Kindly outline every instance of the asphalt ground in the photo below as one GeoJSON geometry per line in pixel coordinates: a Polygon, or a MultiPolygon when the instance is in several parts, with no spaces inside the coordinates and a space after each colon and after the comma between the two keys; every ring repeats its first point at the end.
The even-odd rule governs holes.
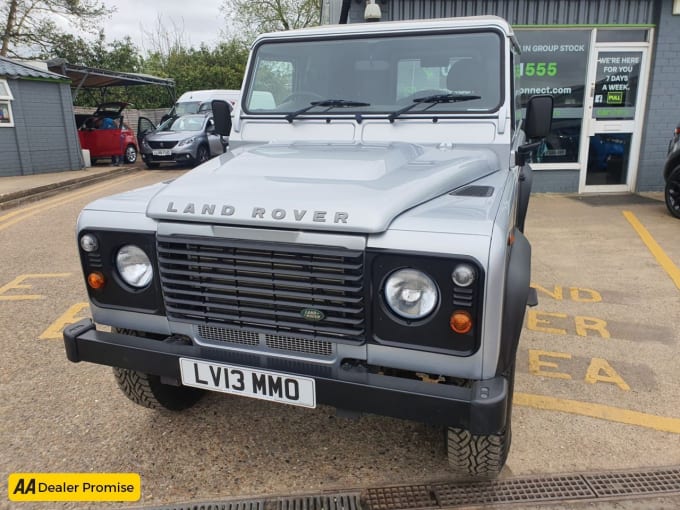
{"type": "MultiPolygon", "coordinates": [[[[307,410],[212,393],[194,408],[182,414],[152,411],[131,404],[118,390],[108,368],[87,364],[70,364],[65,358],[59,334],[64,325],[88,314],[73,232],[78,211],[94,198],[166,179],[182,171],[137,171],[0,213],[0,328],[4,331],[0,361],[0,474],[5,482],[0,508],[94,508],[92,503],[13,504],[8,501],[6,479],[13,472],[139,472],[142,479],[142,500],[129,506],[168,504],[181,501],[254,497],[275,494],[307,494],[400,484],[430,483],[455,480],[447,471],[441,430],[420,424],[369,415],[354,421],[338,418],[330,407],[307,410]]],[[[502,478],[576,472],[592,472],[680,465],[680,397],[677,392],[680,345],[680,249],[679,222],[667,214],[660,194],[588,197],[543,194],[531,197],[526,233],[533,246],[532,282],[538,292],[539,305],[528,312],[518,355],[512,449],[502,478]]],[[[633,501],[620,508],[674,508],[680,501],[670,500],[633,501]]],[[[585,502],[583,508],[618,508],[585,502]]]]}

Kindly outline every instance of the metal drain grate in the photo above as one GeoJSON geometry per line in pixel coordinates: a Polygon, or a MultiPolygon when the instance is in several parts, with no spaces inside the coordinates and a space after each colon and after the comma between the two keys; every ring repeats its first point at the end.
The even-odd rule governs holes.
{"type": "Polygon", "coordinates": [[[560,501],[609,499],[618,497],[645,496],[665,494],[680,494],[680,468],[661,468],[644,471],[629,471],[588,474],[561,475],[473,482],[457,482],[407,486],[372,488],[363,492],[362,502],[365,510],[387,510],[433,508],[453,508],[462,506],[509,503],[535,503],[560,501]]]}
{"type": "Polygon", "coordinates": [[[277,506],[277,510],[362,510],[358,498],[358,494],[341,494],[337,495],[310,497],[288,498],[280,499],[277,506]]]}
{"type": "Polygon", "coordinates": [[[436,498],[431,488],[426,485],[414,485],[410,486],[388,487],[369,489],[363,493],[362,503],[372,510],[401,509],[411,509],[427,507],[438,506],[436,498]]]}
{"type": "Polygon", "coordinates": [[[595,494],[581,477],[577,475],[567,475],[536,478],[501,480],[476,483],[439,484],[432,487],[437,500],[438,506],[446,506],[480,504],[499,503],[540,502],[594,498],[595,494]]]}
{"type": "Polygon", "coordinates": [[[645,496],[680,494],[680,466],[639,471],[627,471],[585,474],[554,475],[484,481],[445,482],[364,489],[361,494],[352,492],[307,496],[270,498],[156,507],[143,507],[147,510],[397,510],[420,509],[450,509],[463,507],[504,504],[543,503],[573,501],[603,501],[645,496]]]}
{"type": "Polygon", "coordinates": [[[247,500],[245,501],[241,501],[217,503],[198,503],[166,506],[150,508],[147,510],[264,510],[264,500],[247,500]]]}
{"type": "Polygon", "coordinates": [[[644,472],[628,472],[593,474],[585,474],[584,478],[594,490],[598,497],[629,496],[636,495],[662,494],[680,492],[680,467],[644,472]]]}

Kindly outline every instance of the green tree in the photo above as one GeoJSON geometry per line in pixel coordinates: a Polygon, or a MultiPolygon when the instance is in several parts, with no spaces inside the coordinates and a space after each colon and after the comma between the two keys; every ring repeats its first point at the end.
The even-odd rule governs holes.
{"type": "Polygon", "coordinates": [[[112,13],[114,9],[109,9],[96,0],[3,0],[0,4],[0,31],[1,43],[0,56],[25,57],[36,53],[48,51],[65,32],[55,20],[60,20],[73,27],[83,32],[90,33],[96,32],[102,19],[112,13]]]}
{"type": "Polygon", "coordinates": [[[249,51],[240,41],[232,40],[220,44],[212,49],[204,45],[197,49],[173,46],[168,53],[154,52],[145,59],[143,71],[153,75],[171,77],[175,80],[177,95],[189,90],[214,89],[240,89],[249,51]]]}
{"type": "Polygon", "coordinates": [[[321,0],[263,0],[259,1],[247,0],[223,0],[222,9],[227,25],[226,33],[241,34],[243,39],[250,41],[260,33],[296,29],[319,24],[321,7],[321,0]]]}

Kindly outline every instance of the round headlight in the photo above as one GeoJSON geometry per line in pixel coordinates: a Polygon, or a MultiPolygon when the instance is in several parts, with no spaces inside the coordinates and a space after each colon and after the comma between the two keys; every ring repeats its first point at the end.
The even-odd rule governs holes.
{"type": "Polygon", "coordinates": [[[98,241],[93,235],[89,234],[84,234],[80,239],[80,245],[83,250],[88,253],[95,252],[98,248],[98,241]]]}
{"type": "Polygon", "coordinates": [[[151,282],[153,275],[153,271],[151,263],[145,252],[139,247],[132,245],[126,245],[119,250],[116,256],[116,265],[120,276],[126,283],[136,288],[141,288],[145,287],[151,282]]]}
{"type": "Polygon", "coordinates": [[[438,290],[432,279],[423,272],[412,269],[402,269],[396,271],[387,278],[384,291],[386,303],[394,313],[406,319],[415,320],[424,318],[434,310],[438,301],[438,290]]]}
{"type": "Polygon", "coordinates": [[[475,269],[471,265],[467,264],[459,264],[454,270],[452,274],[452,279],[455,285],[462,287],[467,287],[474,283],[476,275],[475,269]]]}

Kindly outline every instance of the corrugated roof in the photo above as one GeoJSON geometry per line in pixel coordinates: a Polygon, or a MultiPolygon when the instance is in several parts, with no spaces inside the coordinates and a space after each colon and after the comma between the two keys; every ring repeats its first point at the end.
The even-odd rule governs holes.
{"type": "Polygon", "coordinates": [[[59,81],[69,81],[69,78],[63,75],[40,69],[24,63],[4,57],[0,56],[0,77],[17,78],[43,79],[59,81]]]}

